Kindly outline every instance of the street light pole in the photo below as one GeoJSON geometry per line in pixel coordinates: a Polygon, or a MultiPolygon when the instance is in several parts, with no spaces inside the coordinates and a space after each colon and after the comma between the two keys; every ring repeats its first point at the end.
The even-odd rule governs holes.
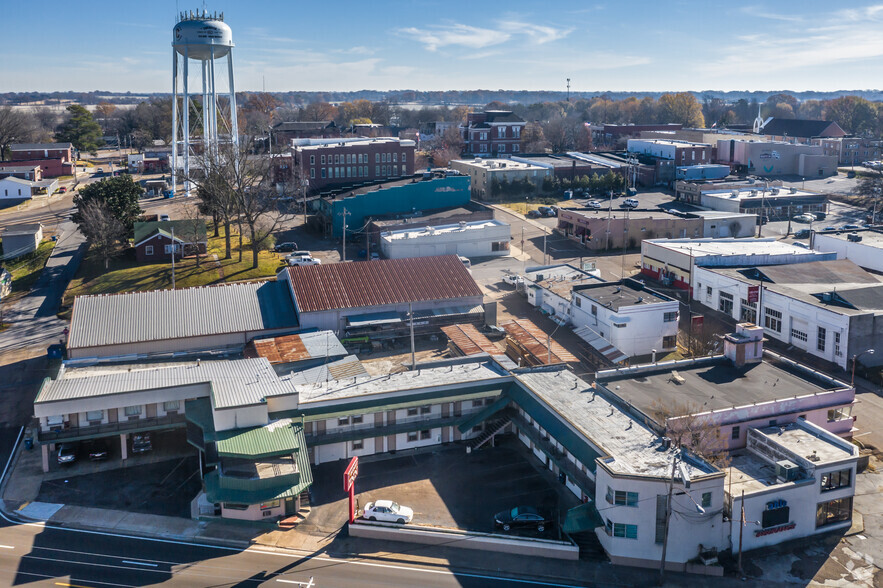
{"type": "Polygon", "coordinates": [[[856,368],[857,359],[861,356],[865,354],[869,354],[870,355],[874,354],[875,350],[873,349],[868,349],[860,353],[853,355],[852,361],[853,363],[851,377],[851,386],[854,387],[855,372],[856,368]]]}

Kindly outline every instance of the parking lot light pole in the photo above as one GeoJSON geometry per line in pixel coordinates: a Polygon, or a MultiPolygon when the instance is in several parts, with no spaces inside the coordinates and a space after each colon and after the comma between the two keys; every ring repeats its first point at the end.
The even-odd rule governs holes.
{"type": "Polygon", "coordinates": [[[853,355],[852,360],[853,366],[852,364],[851,382],[851,386],[854,387],[855,374],[857,359],[861,356],[865,354],[869,354],[870,355],[874,354],[875,350],[873,349],[868,349],[864,351],[857,354],[853,355]]]}

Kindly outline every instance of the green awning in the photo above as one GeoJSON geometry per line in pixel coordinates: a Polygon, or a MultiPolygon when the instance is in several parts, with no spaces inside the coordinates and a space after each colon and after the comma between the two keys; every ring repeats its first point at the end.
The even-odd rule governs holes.
{"type": "Polygon", "coordinates": [[[588,502],[577,506],[569,510],[566,515],[564,524],[562,529],[565,533],[572,534],[592,531],[596,528],[604,525],[603,521],[592,502],[588,502]]]}
{"type": "Polygon", "coordinates": [[[257,459],[293,453],[299,449],[306,451],[306,446],[303,440],[303,434],[296,434],[303,425],[294,422],[290,419],[281,419],[264,426],[247,429],[238,429],[227,431],[221,431],[216,434],[218,455],[222,457],[236,457],[246,459],[257,459]]]}

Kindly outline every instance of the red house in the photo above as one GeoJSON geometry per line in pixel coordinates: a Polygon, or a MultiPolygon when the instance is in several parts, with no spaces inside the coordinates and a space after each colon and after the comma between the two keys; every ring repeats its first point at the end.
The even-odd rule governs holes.
{"type": "Polygon", "coordinates": [[[134,224],[134,246],[137,261],[149,263],[171,262],[173,251],[176,260],[197,254],[204,255],[207,251],[207,234],[205,221],[201,219],[183,219],[185,220],[138,222],[134,224]]]}

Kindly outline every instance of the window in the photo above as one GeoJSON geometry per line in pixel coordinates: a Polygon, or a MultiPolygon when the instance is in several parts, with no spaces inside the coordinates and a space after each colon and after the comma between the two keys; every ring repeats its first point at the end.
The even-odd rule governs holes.
{"type": "Polygon", "coordinates": [[[484,406],[484,399],[477,399],[472,401],[472,407],[475,408],[484,406]]]}
{"type": "Polygon", "coordinates": [[[335,154],[334,158],[334,162],[335,164],[339,164],[340,162],[340,156],[339,154],[335,154]]]}
{"type": "Polygon", "coordinates": [[[420,407],[420,414],[429,414],[431,411],[431,405],[425,405],[420,407]]]}
{"type": "Polygon", "coordinates": [[[520,151],[520,147],[518,144],[514,144],[513,146],[512,144],[512,151],[514,152],[518,152],[520,151]]]}
{"type": "Polygon", "coordinates": [[[576,297],[574,298],[577,307],[581,307],[581,299],[580,297],[576,297]]]}
{"type": "Polygon", "coordinates": [[[352,450],[362,450],[363,448],[363,440],[356,440],[352,441],[352,450]]]}
{"type": "Polygon", "coordinates": [[[677,321],[678,317],[678,313],[679,312],[676,311],[672,312],[668,312],[664,313],[664,322],[673,322],[677,321]]]}
{"type": "Polygon", "coordinates": [[[407,409],[407,416],[416,416],[418,413],[418,408],[416,407],[412,407],[407,409]]]}
{"type": "Polygon", "coordinates": [[[375,163],[379,163],[380,161],[380,153],[375,153],[375,163]]]}
{"type": "Polygon", "coordinates": [[[315,168],[310,168],[310,177],[311,179],[315,179],[316,175],[316,171],[315,168]]]}
{"type": "Polygon", "coordinates": [[[768,426],[772,427],[777,425],[777,419],[771,419],[769,422],[768,426]]]}
{"type": "Polygon", "coordinates": [[[711,300],[712,294],[712,288],[709,286],[707,286],[706,289],[706,300],[709,301],[711,300]]]}
{"type": "Polygon", "coordinates": [[[842,356],[841,345],[840,347],[841,341],[841,332],[834,332],[834,350],[835,356],[842,356]]]}
{"type": "Polygon", "coordinates": [[[852,509],[852,497],[848,497],[820,503],[817,506],[816,528],[850,520],[852,509]]]}
{"type": "Polygon", "coordinates": [[[146,246],[145,247],[145,255],[153,256],[154,252],[154,246],[150,245],[146,246]]]}
{"type": "Polygon", "coordinates": [[[772,330],[776,332],[781,332],[782,324],[782,312],[769,308],[765,308],[765,322],[764,324],[765,328],[772,330]]]}
{"type": "Polygon", "coordinates": [[[512,127],[514,139],[515,138],[520,138],[520,134],[521,128],[522,127],[514,126],[512,127]]]}
{"type": "Polygon", "coordinates": [[[310,165],[315,165],[315,155],[311,155],[310,158],[310,165]]]}
{"type": "Polygon", "coordinates": [[[380,165],[376,165],[375,168],[375,175],[378,176],[381,174],[381,167],[380,165]]]}
{"type": "Polygon", "coordinates": [[[719,299],[719,305],[718,310],[732,317],[733,307],[733,295],[729,293],[724,292],[720,292],[719,299]]]}
{"type": "Polygon", "coordinates": [[[740,427],[741,426],[737,425],[732,427],[731,432],[731,439],[736,440],[740,438],[740,427]]]}
{"type": "Polygon", "coordinates": [[[325,155],[321,155],[320,162],[323,165],[327,164],[326,163],[326,157],[325,155]]]}
{"type": "MultiPolygon", "coordinates": [[[[508,251],[510,243],[507,241],[500,242],[492,242],[492,252],[508,251]]],[[[576,304],[579,305],[579,303],[576,304]]],[[[404,168],[403,171],[404,173],[404,168]]]]}
{"type": "Polygon", "coordinates": [[[401,162],[404,164],[406,161],[406,156],[407,154],[403,152],[402,154],[401,152],[401,162]]]}
{"type": "Polygon", "coordinates": [[[173,244],[168,244],[164,246],[164,251],[166,254],[170,254],[174,251],[175,247],[173,244]]]}
{"type": "Polygon", "coordinates": [[[740,320],[742,322],[748,322],[756,324],[757,316],[757,303],[749,303],[747,299],[743,298],[741,299],[740,320]]]}
{"type": "Polygon", "coordinates": [[[832,409],[827,411],[827,420],[830,422],[852,417],[851,416],[851,406],[847,406],[836,409],[832,409]]]}
{"type": "Polygon", "coordinates": [[[487,145],[485,144],[481,144],[480,147],[480,151],[483,152],[487,152],[487,145]]]}
{"type": "Polygon", "coordinates": [[[104,414],[104,410],[99,410],[95,411],[90,411],[86,412],[87,420],[91,422],[94,421],[99,421],[103,420],[104,414]]]}
{"type": "Polygon", "coordinates": [[[618,523],[614,523],[608,520],[606,525],[607,533],[612,536],[630,539],[637,539],[637,525],[633,525],[618,523]]]}
{"type": "Polygon", "coordinates": [[[620,506],[636,507],[639,500],[639,494],[635,492],[630,492],[611,489],[608,485],[606,498],[608,503],[620,506]]]}
{"type": "Polygon", "coordinates": [[[398,153],[394,152],[392,155],[392,159],[393,163],[397,163],[398,161],[398,153]]]}
{"type": "Polygon", "coordinates": [[[499,144],[498,151],[500,152],[504,152],[507,150],[505,149],[506,145],[505,144],[501,144],[500,146],[499,144]]]}
{"type": "Polygon", "coordinates": [[[626,323],[613,323],[613,326],[616,328],[624,328],[627,326],[626,323]]]}
{"type": "Polygon", "coordinates": [[[339,417],[338,420],[338,426],[344,426],[349,424],[349,417],[339,417]]]}
{"type": "Polygon", "coordinates": [[[363,423],[364,418],[363,415],[352,415],[351,420],[352,424],[359,424],[363,423]]]}
{"type": "Polygon", "coordinates": [[[223,503],[223,508],[227,510],[239,510],[241,511],[248,510],[249,505],[245,504],[233,503],[228,503],[223,503]]]}
{"type": "Polygon", "coordinates": [[[418,433],[416,432],[411,432],[407,433],[407,441],[410,442],[414,442],[418,440],[418,433]]]}
{"type": "Polygon", "coordinates": [[[397,165],[393,165],[391,169],[392,171],[392,175],[394,176],[398,175],[398,167],[397,165]]]}
{"type": "Polygon", "coordinates": [[[662,345],[663,349],[671,349],[677,347],[677,335],[667,336],[663,337],[663,341],[662,345]]]}
{"type": "Polygon", "coordinates": [[[506,134],[506,130],[505,127],[499,127],[497,128],[498,132],[498,138],[505,138],[506,134]]]}
{"type": "Polygon", "coordinates": [[[420,439],[422,440],[426,440],[430,439],[431,434],[431,430],[424,430],[420,431],[420,439]]]}
{"type": "Polygon", "coordinates": [[[792,327],[791,331],[791,335],[792,341],[795,340],[803,342],[807,342],[808,338],[808,334],[804,332],[792,327]]]}
{"type": "Polygon", "coordinates": [[[597,307],[596,305],[592,305],[591,310],[591,314],[597,316],[597,307]]]}
{"type": "Polygon", "coordinates": [[[821,484],[820,488],[822,492],[826,492],[842,488],[846,488],[851,486],[851,469],[844,469],[835,471],[827,472],[821,474],[821,484]]]}
{"type": "Polygon", "coordinates": [[[174,401],[169,401],[163,402],[163,409],[165,412],[176,411],[180,410],[180,401],[176,400],[172,400],[174,401]]]}
{"type": "Polygon", "coordinates": [[[321,178],[326,178],[327,174],[326,172],[326,168],[321,168],[321,178]]]}
{"type": "Polygon", "coordinates": [[[826,329],[823,327],[818,327],[817,332],[817,351],[824,352],[826,348],[826,329]]]}
{"type": "Polygon", "coordinates": [[[142,411],[142,405],[136,406],[128,406],[124,408],[124,415],[128,417],[129,416],[139,416],[142,411]]]}
{"type": "Polygon", "coordinates": [[[280,507],[280,500],[275,500],[269,501],[260,504],[260,510],[266,510],[280,507]]]}
{"type": "Polygon", "coordinates": [[[351,154],[347,154],[346,157],[346,163],[348,164],[352,164],[353,162],[353,155],[351,154]]]}
{"type": "Polygon", "coordinates": [[[701,505],[703,508],[707,508],[711,507],[712,497],[712,492],[706,492],[702,494],[701,501],[701,505]]]}

